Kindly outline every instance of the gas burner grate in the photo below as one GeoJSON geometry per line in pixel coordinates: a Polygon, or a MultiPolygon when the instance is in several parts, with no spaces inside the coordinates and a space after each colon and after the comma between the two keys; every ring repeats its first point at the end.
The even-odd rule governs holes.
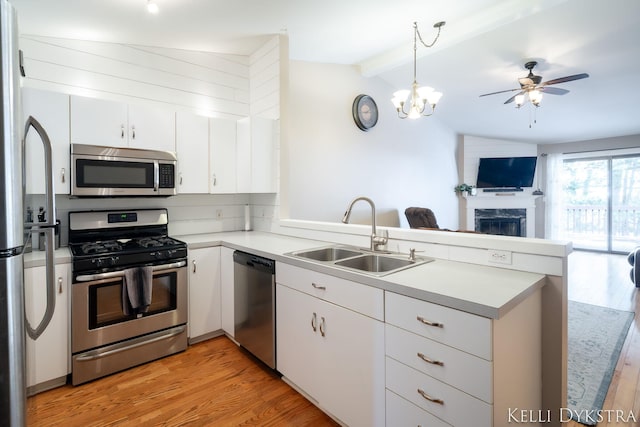
{"type": "Polygon", "coordinates": [[[83,254],[97,254],[110,252],[117,251],[122,251],[122,244],[116,241],[99,241],[97,242],[90,242],[82,244],[81,249],[83,254]]]}

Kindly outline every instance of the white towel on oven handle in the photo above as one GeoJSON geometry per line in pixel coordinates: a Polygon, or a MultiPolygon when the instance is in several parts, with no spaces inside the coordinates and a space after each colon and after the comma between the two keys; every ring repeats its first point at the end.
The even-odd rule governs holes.
{"type": "Polygon", "coordinates": [[[122,292],[122,302],[123,314],[128,315],[146,312],[151,304],[152,298],[153,266],[146,266],[144,267],[135,267],[124,270],[124,280],[122,292]]]}

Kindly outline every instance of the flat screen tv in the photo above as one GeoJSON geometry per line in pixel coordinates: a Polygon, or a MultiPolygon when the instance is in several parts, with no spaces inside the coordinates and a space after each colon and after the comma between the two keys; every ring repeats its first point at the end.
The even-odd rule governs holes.
{"type": "Polygon", "coordinates": [[[480,158],[476,186],[479,188],[515,188],[532,187],[535,173],[537,156],[531,157],[516,157],[494,158],[480,158]]]}

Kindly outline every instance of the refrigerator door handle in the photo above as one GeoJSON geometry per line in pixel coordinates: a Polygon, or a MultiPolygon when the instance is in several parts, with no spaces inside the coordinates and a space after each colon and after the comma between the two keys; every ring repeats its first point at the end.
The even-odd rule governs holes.
{"type": "MultiPolygon", "coordinates": [[[[45,199],[46,211],[48,214],[48,220],[39,223],[31,229],[32,233],[44,233],[45,237],[46,263],[46,284],[47,302],[44,316],[35,329],[30,324],[27,318],[25,320],[27,333],[31,339],[35,340],[42,334],[49,324],[53,316],[55,309],[56,290],[55,287],[55,263],[54,259],[56,215],[55,204],[54,181],[54,174],[52,162],[52,149],[50,140],[46,132],[42,126],[33,116],[29,116],[26,122],[22,144],[23,153],[25,152],[25,148],[27,133],[32,126],[39,135],[44,146],[46,187],[45,188],[45,199]]],[[[26,181],[26,171],[23,163],[23,195],[26,181]]]]}
{"type": "Polygon", "coordinates": [[[49,324],[53,316],[55,309],[56,297],[55,276],[54,253],[54,247],[55,229],[50,227],[38,229],[37,233],[45,233],[46,265],[46,288],[47,300],[45,312],[39,324],[34,329],[30,324],[29,320],[25,318],[26,329],[28,336],[35,341],[45,330],[49,324]]]}
{"type": "MultiPolygon", "coordinates": [[[[32,126],[39,135],[44,146],[45,166],[45,176],[46,180],[45,193],[45,201],[48,220],[39,223],[39,227],[56,226],[55,207],[54,178],[54,174],[52,162],[52,148],[50,140],[46,132],[42,126],[33,116],[29,116],[25,125],[23,144],[23,151],[29,129],[32,126]]],[[[26,173],[23,166],[23,186],[26,185],[26,173]]]]}

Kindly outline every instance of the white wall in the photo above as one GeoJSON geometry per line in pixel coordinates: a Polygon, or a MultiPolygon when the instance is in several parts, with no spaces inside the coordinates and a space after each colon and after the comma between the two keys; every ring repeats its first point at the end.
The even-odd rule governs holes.
{"type": "MultiPolygon", "coordinates": [[[[378,211],[395,214],[403,227],[408,227],[404,213],[405,208],[412,206],[428,207],[435,211],[440,227],[456,229],[458,224],[457,202],[453,189],[457,182],[458,173],[455,158],[457,135],[437,121],[437,115],[417,120],[399,119],[389,98],[395,89],[377,78],[364,78],[351,66],[291,61],[289,69],[289,119],[288,137],[282,141],[288,163],[282,166],[288,169],[282,173],[288,178],[282,182],[283,209],[281,215],[293,219],[339,222],[350,201],[357,196],[368,196],[374,200],[378,211]],[[354,123],[351,112],[353,100],[359,94],[368,94],[376,101],[379,111],[378,124],[367,132],[361,131],[354,123]]],[[[368,205],[358,203],[353,215],[366,221],[370,213],[368,205]]]]}

